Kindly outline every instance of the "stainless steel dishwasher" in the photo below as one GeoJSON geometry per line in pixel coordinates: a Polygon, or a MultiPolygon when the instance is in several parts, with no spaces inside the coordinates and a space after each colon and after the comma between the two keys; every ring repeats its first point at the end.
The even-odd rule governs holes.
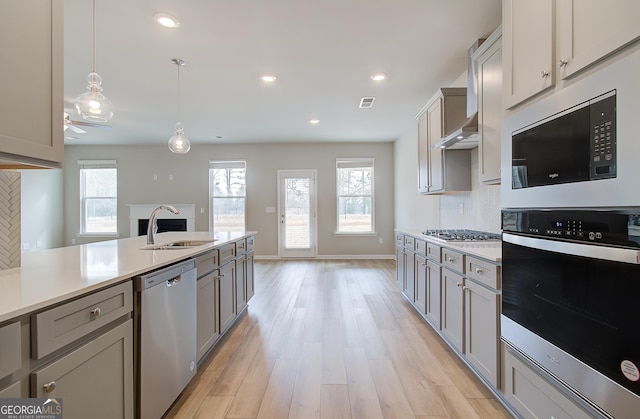
{"type": "Polygon", "coordinates": [[[135,278],[137,312],[136,317],[137,328],[136,333],[137,342],[136,353],[137,365],[136,369],[137,401],[138,417],[142,419],[160,419],[196,373],[196,324],[197,278],[194,260],[188,260],[135,278]]]}

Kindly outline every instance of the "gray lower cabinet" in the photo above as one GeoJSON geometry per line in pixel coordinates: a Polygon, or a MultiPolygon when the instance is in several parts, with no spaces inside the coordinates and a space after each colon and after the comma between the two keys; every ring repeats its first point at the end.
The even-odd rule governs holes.
{"type": "Polygon", "coordinates": [[[503,393],[506,400],[519,413],[520,417],[527,419],[548,418],[565,418],[584,419],[593,417],[580,408],[571,400],[539,374],[535,370],[512,351],[507,345],[504,343],[504,380],[503,393]]]}
{"type": "Polygon", "coordinates": [[[247,254],[245,259],[246,261],[246,270],[245,275],[246,285],[247,301],[249,301],[255,294],[254,268],[254,252],[252,251],[247,254]]]}
{"type": "Polygon", "coordinates": [[[498,354],[500,301],[498,292],[487,288],[477,283],[473,279],[467,278],[464,289],[465,293],[465,356],[468,362],[495,388],[499,388],[499,358],[498,354]]]}
{"type": "Polygon", "coordinates": [[[235,296],[236,312],[239,313],[247,306],[246,279],[246,259],[244,254],[234,261],[236,265],[235,270],[235,296]]]}
{"type": "Polygon", "coordinates": [[[89,417],[110,419],[115,418],[133,418],[133,321],[130,319],[123,323],[33,372],[31,376],[31,397],[62,399],[63,415],[68,419],[89,417]]]}
{"type": "Polygon", "coordinates": [[[232,261],[220,267],[218,272],[219,284],[219,305],[220,327],[220,332],[223,333],[229,328],[234,321],[237,314],[236,310],[235,291],[235,282],[236,278],[235,269],[235,262],[232,261]]]}
{"type": "Polygon", "coordinates": [[[218,281],[217,272],[213,271],[199,278],[197,282],[197,359],[200,360],[207,354],[209,350],[214,344],[220,335],[218,316],[218,281]]]}
{"type": "Polygon", "coordinates": [[[415,294],[414,305],[418,311],[422,314],[426,313],[427,285],[427,278],[428,274],[427,267],[427,257],[417,253],[415,255],[415,266],[414,270],[415,274],[415,294]]]}
{"type": "Polygon", "coordinates": [[[442,270],[441,292],[442,308],[441,330],[442,334],[458,352],[464,353],[464,299],[463,288],[465,284],[465,277],[446,268],[442,270]]]}

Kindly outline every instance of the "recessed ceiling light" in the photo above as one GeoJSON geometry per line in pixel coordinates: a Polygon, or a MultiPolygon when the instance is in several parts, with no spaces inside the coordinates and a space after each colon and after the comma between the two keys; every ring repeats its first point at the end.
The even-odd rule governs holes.
{"type": "Polygon", "coordinates": [[[310,124],[315,125],[319,124],[320,121],[321,120],[313,118],[315,119],[310,119],[309,122],[310,124]]]}
{"type": "Polygon", "coordinates": [[[375,81],[381,81],[386,80],[388,76],[387,75],[386,73],[381,73],[381,72],[379,73],[375,73],[370,76],[371,79],[375,81]]]}
{"type": "Polygon", "coordinates": [[[154,20],[158,23],[164,27],[168,28],[175,29],[179,28],[180,24],[180,21],[175,17],[171,15],[164,13],[159,13],[154,15],[154,20]]]}
{"type": "Polygon", "coordinates": [[[275,75],[271,74],[264,74],[261,76],[261,80],[265,82],[274,82],[277,78],[275,75]]]}

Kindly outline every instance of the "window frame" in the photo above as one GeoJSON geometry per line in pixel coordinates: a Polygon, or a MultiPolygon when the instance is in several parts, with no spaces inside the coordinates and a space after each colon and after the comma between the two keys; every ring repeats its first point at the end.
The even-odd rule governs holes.
{"type": "Polygon", "coordinates": [[[78,160],[79,188],[79,230],[78,237],[119,237],[118,222],[118,195],[117,164],[117,160],[78,160]],[[115,231],[103,232],[91,231],[87,231],[86,207],[88,200],[100,200],[102,199],[115,199],[115,204],[116,212],[115,217],[116,221],[115,226],[115,231]],[[86,193],[86,181],[85,170],[91,170],[93,169],[115,169],[116,173],[115,196],[103,196],[89,197],[86,193]]]}
{"type": "MultiPolygon", "coordinates": [[[[217,199],[243,199],[243,205],[244,209],[243,214],[243,222],[244,232],[247,228],[247,163],[246,159],[230,159],[228,160],[209,160],[209,167],[209,231],[212,232],[216,232],[215,227],[215,205],[214,201],[217,199]],[[212,183],[213,177],[212,170],[216,169],[225,169],[229,170],[234,169],[244,169],[244,195],[215,196],[212,183]]],[[[230,230],[221,230],[225,232],[230,230]]]]}
{"type": "Polygon", "coordinates": [[[336,158],[336,218],[334,234],[344,236],[362,236],[377,235],[375,219],[375,158],[336,158]],[[340,231],[340,198],[347,198],[351,197],[360,197],[365,198],[369,197],[371,200],[371,211],[370,215],[371,223],[371,231],[340,231]],[[370,194],[340,194],[340,171],[349,168],[366,168],[371,167],[371,181],[370,194]]]}

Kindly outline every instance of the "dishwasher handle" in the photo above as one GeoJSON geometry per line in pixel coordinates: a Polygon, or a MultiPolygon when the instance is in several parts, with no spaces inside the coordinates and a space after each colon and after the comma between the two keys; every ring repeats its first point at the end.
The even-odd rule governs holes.
{"type": "Polygon", "coordinates": [[[189,271],[195,270],[195,260],[188,260],[183,262],[182,262],[136,277],[134,282],[136,291],[140,292],[160,284],[164,284],[167,286],[177,285],[183,275],[189,271]]]}

